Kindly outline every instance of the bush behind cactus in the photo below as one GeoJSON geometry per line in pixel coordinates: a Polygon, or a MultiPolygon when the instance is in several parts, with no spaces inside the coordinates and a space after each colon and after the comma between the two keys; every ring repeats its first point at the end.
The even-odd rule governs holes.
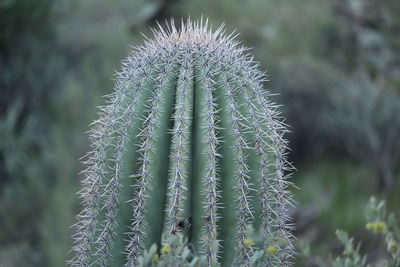
{"type": "Polygon", "coordinates": [[[149,248],[154,242],[159,248],[162,242],[168,244],[173,255],[175,249],[173,243],[176,238],[185,238],[193,251],[204,257],[207,266],[238,264],[249,267],[256,250],[266,251],[263,264],[273,266],[290,264],[293,253],[291,226],[288,222],[287,207],[292,204],[285,172],[291,167],[286,160],[286,142],[283,137],[286,129],[280,118],[276,106],[270,102],[268,92],[263,89],[264,74],[258,70],[258,66],[231,35],[226,35],[222,26],[213,32],[207,23],[193,23],[189,21],[177,29],[173,22],[165,29],[155,31],[153,40],[147,39],[144,45],[136,48],[123,64],[123,69],[118,75],[114,92],[109,97],[91,131],[92,150],[85,158],[83,188],[80,192],[83,208],[78,217],[74,239],[72,266],[137,266],[144,250],[149,248]],[[260,247],[255,248],[249,234],[253,227],[261,230],[262,241],[260,247]]]}

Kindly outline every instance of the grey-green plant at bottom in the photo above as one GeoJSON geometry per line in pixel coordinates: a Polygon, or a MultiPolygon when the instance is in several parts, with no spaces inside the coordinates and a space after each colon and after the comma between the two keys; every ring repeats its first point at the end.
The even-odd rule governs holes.
{"type": "MultiPolygon", "coordinates": [[[[164,243],[159,251],[156,246],[158,245],[154,244],[147,250],[145,250],[138,260],[138,267],[156,267],[171,266],[194,267],[204,267],[209,265],[205,256],[199,256],[190,246],[182,237],[175,236],[170,243],[164,243]]],[[[257,248],[257,245],[262,244],[262,242],[259,233],[255,232],[251,226],[249,226],[249,238],[244,242],[246,246],[255,248],[250,261],[250,266],[257,267],[265,266],[265,257],[276,254],[277,250],[273,245],[263,250],[257,248]]],[[[219,264],[212,264],[213,267],[219,266],[219,264]]]]}
{"type": "Polygon", "coordinates": [[[175,237],[170,244],[165,242],[159,251],[156,244],[152,245],[149,250],[145,250],[143,254],[139,257],[138,262],[138,266],[143,267],[158,266],[156,267],[169,266],[180,266],[195,267],[206,266],[207,262],[204,256],[201,257],[193,253],[193,252],[183,240],[179,237],[175,237]]]}
{"type": "MultiPolygon", "coordinates": [[[[378,201],[375,197],[371,197],[366,207],[366,217],[367,221],[366,228],[370,231],[376,234],[382,235],[385,240],[386,246],[386,251],[390,256],[382,260],[379,266],[392,267],[400,267],[400,249],[399,245],[400,239],[400,231],[398,223],[393,214],[387,215],[386,212],[386,205],[384,200],[378,201]]],[[[372,265],[367,263],[367,255],[361,255],[360,250],[361,243],[354,247],[353,241],[354,239],[349,237],[347,233],[341,230],[337,230],[336,234],[341,242],[345,247],[342,256],[336,258],[332,265],[335,267],[339,267],[343,266],[347,267],[358,266],[363,266],[367,267],[372,265]]]]}
{"type": "Polygon", "coordinates": [[[177,29],[172,22],[167,28],[156,31],[153,40],[147,39],[144,45],[136,48],[123,64],[122,72],[118,73],[114,92],[110,95],[91,131],[92,149],[85,161],[83,188],[80,192],[83,208],[77,219],[73,250],[74,256],[70,262],[71,266],[137,266],[156,250],[152,244],[166,243],[171,255],[178,255],[177,247],[173,245],[177,238],[187,239],[191,251],[197,251],[200,258],[205,260],[205,266],[252,265],[255,256],[265,266],[290,265],[293,255],[292,236],[287,209],[292,203],[286,171],[291,168],[286,159],[286,142],[283,136],[286,130],[276,106],[270,102],[268,92],[263,88],[264,74],[258,70],[258,66],[231,35],[225,35],[222,26],[213,32],[207,23],[193,23],[189,21],[177,29]],[[262,242],[256,247],[249,235],[252,227],[261,229],[262,242]]]}

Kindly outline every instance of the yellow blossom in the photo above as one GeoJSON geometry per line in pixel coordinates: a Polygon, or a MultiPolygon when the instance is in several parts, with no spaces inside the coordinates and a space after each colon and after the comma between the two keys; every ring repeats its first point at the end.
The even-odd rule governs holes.
{"type": "Polygon", "coordinates": [[[388,249],[390,252],[394,252],[397,251],[398,246],[397,242],[396,242],[392,240],[392,242],[391,240],[388,244],[388,249]]]}
{"type": "Polygon", "coordinates": [[[254,245],[254,241],[250,239],[246,239],[243,241],[244,245],[249,246],[250,246],[254,245]]]}
{"type": "Polygon", "coordinates": [[[366,228],[376,233],[386,233],[388,229],[386,223],[382,221],[377,221],[375,222],[370,222],[366,224],[366,228]]]}
{"type": "Polygon", "coordinates": [[[265,249],[265,252],[270,255],[275,255],[277,253],[277,249],[276,246],[272,245],[268,247],[265,249]]]}
{"type": "Polygon", "coordinates": [[[159,259],[159,255],[157,253],[153,255],[152,258],[152,262],[153,264],[157,263],[159,259]]]}
{"type": "Polygon", "coordinates": [[[161,253],[163,254],[167,254],[171,252],[171,247],[169,245],[165,245],[162,249],[161,247],[161,253]]]}

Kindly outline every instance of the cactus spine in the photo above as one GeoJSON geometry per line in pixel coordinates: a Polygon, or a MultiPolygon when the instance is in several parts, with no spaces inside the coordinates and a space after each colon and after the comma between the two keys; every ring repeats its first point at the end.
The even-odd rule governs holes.
{"type": "Polygon", "coordinates": [[[258,66],[232,36],[224,35],[222,26],[213,33],[206,23],[193,23],[189,21],[178,29],[171,23],[167,30],[156,31],[154,40],[148,39],[143,46],[136,48],[123,64],[123,69],[118,75],[114,92],[109,97],[91,131],[92,150],[86,158],[83,185],[81,195],[83,207],[75,227],[72,266],[137,266],[139,256],[154,243],[164,242],[172,244],[175,237],[184,237],[192,244],[193,249],[205,256],[208,266],[239,264],[249,266],[255,249],[249,240],[249,232],[253,227],[260,228],[263,239],[260,249],[265,250],[265,266],[289,265],[293,254],[291,226],[288,222],[287,207],[292,204],[285,172],[290,167],[285,158],[286,142],[283,138],[285,127],[274,104],[269,101],[267,92],[263,88],[264,74],[258,70],[258,66]]]}

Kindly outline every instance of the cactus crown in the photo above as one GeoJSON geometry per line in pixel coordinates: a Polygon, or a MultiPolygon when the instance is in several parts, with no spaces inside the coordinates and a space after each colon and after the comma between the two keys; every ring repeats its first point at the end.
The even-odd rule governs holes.
{"type": "Polygon", "coordinates": [[[174,239],[182,238],[188,242],[193,250],[205,257],[208,266],[239,264],[248,266],[256,248],[264,251],[264,265],[289,265],[293,252],[287,209],[291,202],[285,171],[290,168],[285,158],[286,142],[283,138],[285,127],[274,104],[270,102],[268,93],[263,88],[264,74],[258,70],[258,66],[231,35],[225,35],[222,26],[213,32],[207,23],[186,21],[177,29],[172,21],[166,29],[160,28],[152,40],[146,39],[144,45],[137,47],[123,63],[123,67],[117,78],[114,92],[110,95],[91,131],[92,150],[85,158],[83,188],[80,192],[83,207],[75,227],[72,266],[137,266],[140,255],[154,243],[168,244],[169,253],[174,253],[174,239]],[[251,229],[260,229],[261,241],[256,245],[250,235],[251,229]]]}

